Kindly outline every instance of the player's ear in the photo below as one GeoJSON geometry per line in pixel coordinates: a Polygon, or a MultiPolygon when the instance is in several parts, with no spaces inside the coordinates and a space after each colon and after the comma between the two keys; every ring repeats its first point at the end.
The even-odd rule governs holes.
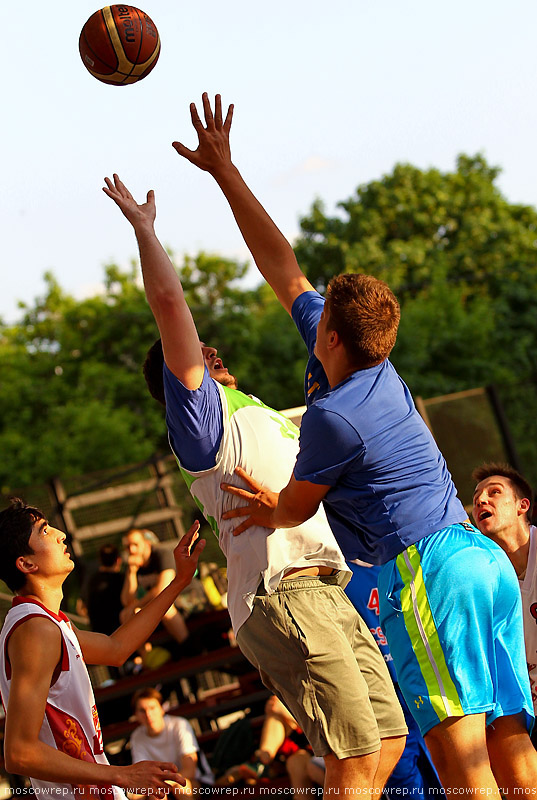
{"type": "Polygon", "coordinates": [[[327,345],[330,349],[337,346],[341,340],[339,335],[336,330],[332,329],[327,331],[327,345]]]}
{"type": "Polygon", "coordinates": [[[38,565],[32,561],[31,556],[25,555],[27,556],[19,556],[16,560],[16,567],[22,572],[26,574],[30,574],[36,572],[38,569],[38,565]]]}
{"type": "Polygon", "coordinates": [[[522,498],[519,502],[519,508],[521,512],[521,513],[525,514],[529,511],[531,504],[530,500],[527,498],[522,498]]]}

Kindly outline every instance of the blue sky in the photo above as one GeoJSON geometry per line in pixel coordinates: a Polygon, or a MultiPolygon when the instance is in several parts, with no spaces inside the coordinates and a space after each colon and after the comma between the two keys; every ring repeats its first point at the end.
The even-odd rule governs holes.
{"type": "Polygon", "coordinates": [[[211,178],[180,159],[170,145],[174,139],[196,144],[187,106],[206,90],[236,104],[231,143],[234,162],[286,235],[292,239],[298,234],[298,220],[320,196],[329,211],[352,194],[356,186],[390,172],[397,161],[452,170],[458,153],[482,151],[490,162],[504,168],[498,185],[510,201],[537,205],[536,127],[537,6],[533,0],[436,2],[381,0],[275,0],[265,5],[239,0],[182,3],[177,0],[143,0],[142,8],[154,19],[162,39],[162,55],[153,72],[137,86],[113,87],[99,83],[84,69],[77,50],[80,28],[98,6],[86,0],[28,1],[3,7],[3,57],[2,190],[0,194],[1,268],[0,316],[11,322],[20,315],[16,301],[31,302],[44,291],[43,272],[52,269],[63,288],[79,297],[98,291],[105,262],[127,267],[137,251],[131,228],[101,189],[103,177],[117,171],[140,200],[151,187],[157,196],[157,230],[162,241],[177,253],[207,251],[244,259],[248,256],[228,208],[211,178]]]}

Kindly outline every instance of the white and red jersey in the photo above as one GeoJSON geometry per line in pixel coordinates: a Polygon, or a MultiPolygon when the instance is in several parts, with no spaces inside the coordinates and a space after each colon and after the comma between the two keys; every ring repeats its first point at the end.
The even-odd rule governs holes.
{"type": "MultiPolygon", "coordinates": [[[[43,721],[39,735],[40,741],[79,760],[108,764],[103,748],[102,735],[92,687],[77,637],[68,618],[62,612],[55,614],[33,598],[15,597],[0,634],[0,691],[4,708],[8,707],[11,678],[11,666],[8,654],[8,641],[14,630],[29,619],[42,616],[57,624],[61,632],[61,655],[52,677],[43,721]]],[[[126,800],[122,789],[113,786],[81,785],[74,783],[59,783],[40,780],[29,776],[36,795],[67,798],[93,798],[97,800],[126,800]]]]}

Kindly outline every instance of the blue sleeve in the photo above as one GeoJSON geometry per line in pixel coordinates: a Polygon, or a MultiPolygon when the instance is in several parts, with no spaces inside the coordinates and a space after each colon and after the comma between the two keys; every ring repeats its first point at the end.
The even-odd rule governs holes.
{"type": "Polygon", "coordinates": [[[164,364],[163,376],[166,405],[166,420],[172,449],[187,470],[195,472],[212,468],[215,464],[223,432],[221,400],[216,384],[210,377],[206,367],[202,382],[197,390],[188,390],[164,364]]]}
{"type": "Polygon", "coordinates": [[[325,300],[317,291],[307,291],[298,296],[295,300],[291,310],[293,320],[299,332],[307,347],[309,355],[312,355],[316,340],[317,325],[324,306],[325,300]]]}
{"type": "Polygon", "coordinates": [[[300,434],[300,448],[294,470],[295,480],[303,480],[322,485],[334,486],[342,476],[356,467],[365,452],[363,441],[350,423],[338,414],[314,404],[307,410],[302,419],[300,434]]]}

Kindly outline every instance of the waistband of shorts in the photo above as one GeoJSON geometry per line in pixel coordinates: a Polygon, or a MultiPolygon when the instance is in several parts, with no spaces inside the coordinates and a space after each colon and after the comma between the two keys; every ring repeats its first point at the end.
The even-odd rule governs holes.
{"type": "MultiPolygon", "coordinates": [[[[341,572],[337,571],[332,575],[306,576],[301,576],[294,578],[288,578],[281,580],[277,587],[273,591],[276,593],[280,593],[294,590],[317,589],[324,585],[340,585],[341,576],[341,572]]],[[[261,581],[256,591],[256,596],[266,596],[267,592],[262,581],[261,581]]]]}

